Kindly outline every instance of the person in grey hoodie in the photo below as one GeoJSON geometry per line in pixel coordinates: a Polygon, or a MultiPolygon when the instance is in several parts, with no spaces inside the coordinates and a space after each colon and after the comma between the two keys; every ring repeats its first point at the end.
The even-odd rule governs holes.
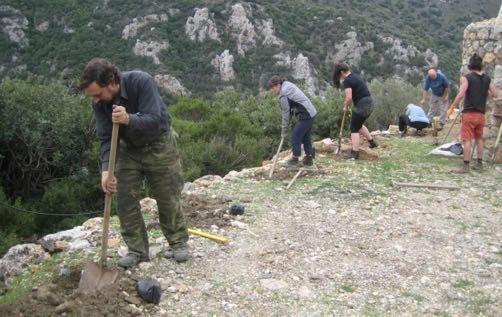
{"type": "Polygon", "coordinates": [[[304,145],[305,156],[302,162],[305,165],[313,165],[313,150],[311,138],[312,127],[317,113],[316,109],[308,97],[294,84],[288,81],[284,81],[278,76],[273,76],[269,81],[267,88],[270,91],[279,96],[279,100],[282,114],[281,137],[286,138],[288,134],[290,121],[292,116],[296,116],[298,120],[293,129],[292,136],[292,149],[293,155],[288,161],[288,165],[298,165],[301,152],[301,145],[304,145]]]}

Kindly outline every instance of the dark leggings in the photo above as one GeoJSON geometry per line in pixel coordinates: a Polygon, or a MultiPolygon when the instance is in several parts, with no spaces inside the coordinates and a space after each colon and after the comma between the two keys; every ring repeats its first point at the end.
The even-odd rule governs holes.
{"type": "Polygon", "coordinates": [[[302,120],[298,120],[293,129],[292,138],[292,147],[293,155],[297,157],[301,156],[301,144],[303,144],[305,153],[308,156],[312,156],[313,150],[312,152],[311,132],[315,117],[310,119],[302,120]]]}
{"type": "Polygon", "coordinates": [[[427,127],[428,125],[428,123],[417,121],[410,121],[408,116],[404,114],[399,117],[399,131],[406,131],[408,126],[415,128],[418,130],[422,130],[422,129],[427,127]]]}

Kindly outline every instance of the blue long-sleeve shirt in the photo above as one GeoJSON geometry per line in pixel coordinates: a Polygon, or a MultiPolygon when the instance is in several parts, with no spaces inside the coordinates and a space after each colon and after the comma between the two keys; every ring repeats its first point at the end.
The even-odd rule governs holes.
{"type": "Polygon", "coordinates": [[[436,79],[432,80],[427,74],[424,80],[424,88],[423,86],[424,91],[428,91],[430,88],[435,96],[443,96],[445,89],[449,87],[449,81],[445,75],[441,72],[437,70],[437,75],[436,79]]]}
{"type": "Polygon", "coordinates": [[[96,119],[97,129],[97,136],[101,143],[101,154],[102,170],[106,171],[108,168],[109,154],[111,145],[112,121],[112,114],[113,104],[117,104],[125,107],[129,117],[129,125],[120,125],[119,136],[128,146],[139,147],[146,145],[159,140],[161,135],[169,131],[170,125],[170,118],[165,109],[166,107],[159,94],[157,85],[151,75],[142,71],[121,72],[120,89],[120,95],[113,102],[105,103],[93,103],[93,107],[96,119]]]}

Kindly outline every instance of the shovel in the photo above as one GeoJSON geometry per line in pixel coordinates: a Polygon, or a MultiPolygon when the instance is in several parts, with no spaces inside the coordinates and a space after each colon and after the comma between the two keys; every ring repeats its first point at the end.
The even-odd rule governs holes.
{"type": "Polygon", "coordinates": [[[272,167],[269,174],[269,178],[272,178],[272,176],[274,172],[275,167],[278,160],[279,154],[282,148],[284,140],[284,138],[281,138],[281,140],[276,154],[274,158],[272,167]]]}
{"type": "Polygon", "coordinates": [[[348,111],[344,110],[343,113],[342,120],[339,133],[338,143],[337,147],[335,147],[334,153],[335,155],[339,155],[341,152],[341,144],[343,129],[345,123],[346,113],[348,111]]]}
{"type": "MultiPolygon", "coordinates": [[[[103,222],[102,245],[100,263],[88,262],[82,273],[78,288],[80,293],[87,294],[94,294],[106,286],[113,284],[117,279],[119,272],[116,270],[106,268],[110,216],[112,196],[111,194],[105,194],[105,205],[103,222]]],[[[115,163],[119,125],[114,122],[112,132],[111,148],[110,151],[108,173],[108,180],[111,181],[114,176],[115,163]]]]}

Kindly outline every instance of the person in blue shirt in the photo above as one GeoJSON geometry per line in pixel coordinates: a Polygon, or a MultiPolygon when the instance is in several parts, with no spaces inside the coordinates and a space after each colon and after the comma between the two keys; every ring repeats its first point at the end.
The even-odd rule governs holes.
{"type": "Polygon", "coordinates": [[[404,137],[407,131],[408,126],[412,127],[417,129],[417,134],[421,134],[422,129],[428,126],[430,122],[424,111],[421,107],[414,104],[408,104],[406,108],[405,113],[399,117],[399,129],[401,137],[404,137]]]}
{"type": "Polygon", "coordinates": [[[449,81],[447,77],[439,70],[432,68],[428,70],[427,76],[424,79],[423,96],[420,102],[422,106],[426,105],[428,95],[428,91],[431,90],[431,95],[428,104],[429,107],[427,115],[429,122],[432,122],[433,117],[438,116],[440,117],[441,128],[445,125],[446,121],[446,112],[448,105],[449,81]]]}

